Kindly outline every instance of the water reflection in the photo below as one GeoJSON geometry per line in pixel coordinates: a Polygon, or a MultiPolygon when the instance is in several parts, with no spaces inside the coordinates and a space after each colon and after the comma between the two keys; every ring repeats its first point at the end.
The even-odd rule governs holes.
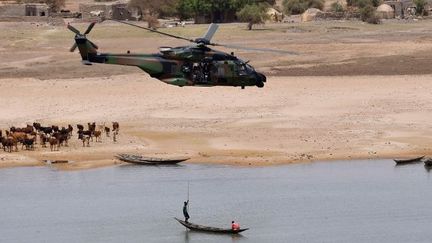
{"type": "Polygon", "coordinates": [[[423,163],[422,161],[415,161],[417,162],[403,163],[397,163],[396,162],[395,167],[401,167],[410,166],[417,165],[423,163]]]}
{"type": "Polygon", "coordinates": [[[171,164],[149,165],[142,165],[130,163],[123,163],[118,166],[120,168],[125,168],[140,169],[137,167],[153,167],[160,168],[169,167],[173,168],[178,167],[182,167],[186,165],[182,164],[171,164]]]}
{"type": "Polygon", "coordinates": [[[215,239],[216,238],[220,240],[220,242],[234,242],[232,243],[239,242],[243,242],[247,240],[247,237],[246,237],[241,234],[221,234],[209,232],[194,232],[196,231],[185,230],[184,235],[184,242],[187,243],[201,242],[203,234],[207,236],[208,237],[215,239]]]}

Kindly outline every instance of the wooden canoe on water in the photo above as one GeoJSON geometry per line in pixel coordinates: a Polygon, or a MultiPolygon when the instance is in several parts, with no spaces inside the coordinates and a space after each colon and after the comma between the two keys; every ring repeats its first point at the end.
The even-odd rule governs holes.
{"type": "Polygon", "coordinates": [[[250,228],[246,228],[238,230],[233,230],[230,228],[222,228],[206,226],[196,224],[188,222],[186,222],[177,218],[173,218],[176,220],[181,224],[187,228],[191,230],[197,231],[214,233],[229,234],[236,234],[240,233],[249,229],[250,228]]]}
{"type": "Polygon", "coordinates": [[[169,159],[159,158],[149,157],[145,157],[138,155],[123,154],[119,154],[115,157],[118,159],[125,162],[143,165],[173,165],[187,160],[190,158],[175,158],[169,159]]]}
{"type": "Polygon", "coordinates": [[[419,162],[426,156],[420,156],[422,157],[418,157],[409,159],[395,159],[393,160],[397,163],[395,164],[405,164],[419,162]]]}

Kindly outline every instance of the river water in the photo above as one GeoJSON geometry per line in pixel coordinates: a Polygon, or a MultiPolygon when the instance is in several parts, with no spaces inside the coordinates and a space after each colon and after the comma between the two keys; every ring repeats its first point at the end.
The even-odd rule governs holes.
{"type": "Polygon", "coordinates": [[[360,161],[321,162],[281,166],[252,168],[188,164],[166,167],[146,167],[130,165],[91,170],[67,172],[48,167],[15,168],[0,170],[0,242],[219,242],[432,242],[432,175],[420,164],[395,167],[391,160],[360,161]],[[189,232],[172,218],[182,216],[182,205],[188,194],[188,180],[191,222],[228,228],[232,219],[238,221],[242,227],[251,228],[240,236],[234,236],[189,232]]]}

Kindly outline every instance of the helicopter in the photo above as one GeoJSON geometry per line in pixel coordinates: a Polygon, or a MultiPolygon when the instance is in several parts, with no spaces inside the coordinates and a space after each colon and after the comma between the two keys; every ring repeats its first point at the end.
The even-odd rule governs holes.
{"type": "Polygon", "coordinates": [[[216,24],[212,23],[203,37],[194,39],[190,39],[183,37],[170,34],[153,29],[122,21],[115,21],[170,37],[187,41],[193,43],[192,45],[176,47],[160,47],[158,54],[131,54],[129,50],[124,54],[98,53],[98,45],[87,39],[87,35],[91,32],[96,23],[94,22],[90,24],[84,33],[82,33],[71,25],[67,25],[68,29],[75,33],[75,42],[70,51],[74,52],[77,47],[82,59],[82,64],[89,65],[96,63],[135,66],[147,73],[152,77],[168,84],[181,87],[186,86],[201,86],[205,87],[216,86],[229,86],[240,87],[243,89],[247,86],[255,86],[262,88],[267,79],[265,75],[255,70],[250,64],[236,57],[233,52],[227,53],[209,48],[208,46],[216,46],[257,51],[284,52],[290,54],[297,54],[292,52],[261,48],[250,48],[238,46],[213,43],[211,41],[219,26],[216,24]]]}

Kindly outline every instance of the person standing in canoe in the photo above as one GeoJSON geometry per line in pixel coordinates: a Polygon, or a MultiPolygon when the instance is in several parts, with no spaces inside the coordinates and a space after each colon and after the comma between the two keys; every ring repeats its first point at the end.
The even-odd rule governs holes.
{"type": "Polygon", "coordinates": [[[184,202],[183,210],[183,214],[185,218],[185,222],[188,222],[188,220],[190,217],[188,213],[188,206],[189,200],[184,202]]]}

